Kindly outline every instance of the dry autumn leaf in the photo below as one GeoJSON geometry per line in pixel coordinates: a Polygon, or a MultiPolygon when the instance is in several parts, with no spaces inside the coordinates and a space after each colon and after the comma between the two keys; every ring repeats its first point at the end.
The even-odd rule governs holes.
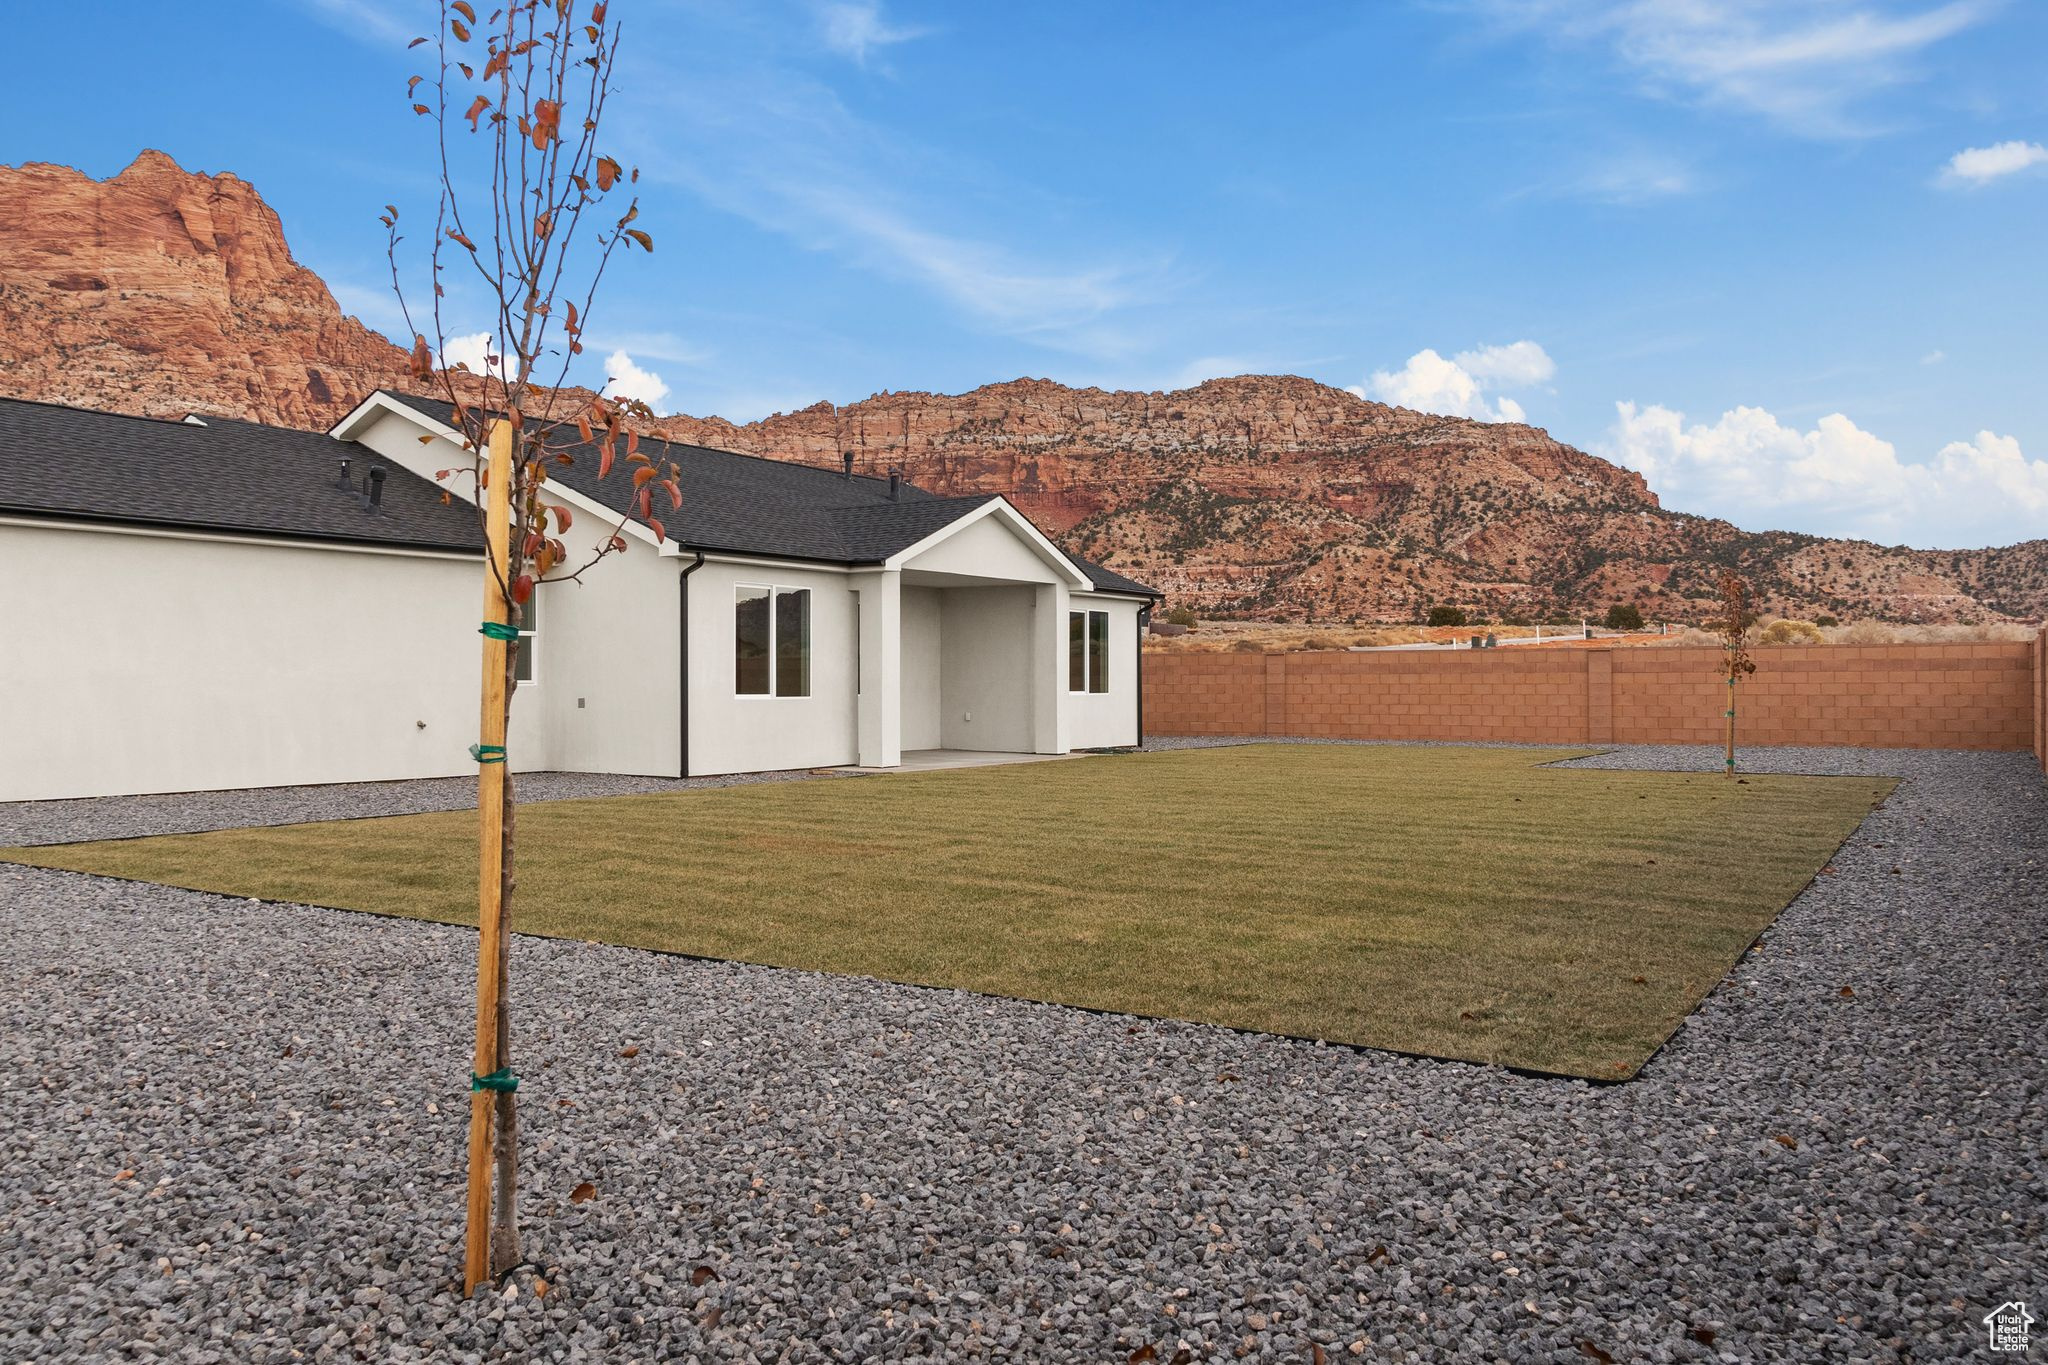
{"type": "Polygon", "coordinates": [[[570,1193],[569,1199],[572,1204],[583,1204],[596,1196],[596,1188],[592,1182],[585,1181],[578,1184],[570,1193]]]}
{"type": "Polygon", "coordinates": [[[690,1276],[690,1282],[693,1287],[700,1287],[709,1282],[719,1278],[717,1272],[710,1266],[700,1264],[692,1269],[690,1276]]]}

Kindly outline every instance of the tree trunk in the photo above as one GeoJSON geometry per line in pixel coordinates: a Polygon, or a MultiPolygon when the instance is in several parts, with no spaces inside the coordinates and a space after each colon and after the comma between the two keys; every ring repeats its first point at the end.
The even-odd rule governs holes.
{"type": "Polygon", "coordinates": [[[1726,738],[1724,768],[1724,776],[1732,778],[1735,774],[1736,708],[1736,678],[1732,669],[1729,676],[1725,718],[1726,722],[1726,738]]]}
{"type": "MultiPolygon", "coordinates": [[[[517,1222],[517,1092],[508,1090],[495,1093],[493,1153],[495,1184],[491,1233],[492,1274],[501,1276],[524,1260],[517,1222]]],[[[508,763],[504,777],[499,947],[497,969],[500,985],[495,1023],[499,1066],[509,1069],[512,1065],[509,1000],[509,967],[515,876],[515,829],[516,807],[513,776],[508,763]]],[[[523,641],[505,651],[507,673],[506,702],[508,714],[517,683],[516,660],[527,644],[523,641]]]]}

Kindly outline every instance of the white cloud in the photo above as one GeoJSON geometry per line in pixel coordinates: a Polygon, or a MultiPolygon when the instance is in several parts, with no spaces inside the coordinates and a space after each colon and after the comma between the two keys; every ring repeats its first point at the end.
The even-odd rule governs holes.
{"type": "Polygon", "coordinates": [[[1508,198],[1579,199],[1606,205],[1636,206],[1699,192],[1707,186],[1700,174],[1688,163],[1661,152],[1645,150],[1613,152],[1589,158],[1560,154],[1549,159],[1544,177],[1509,193],[1508,198]]]}
{"type": "Polygon", "coordinates": [[[1357,395],[1424,412],[1496,422],[1525,422],[1525,409],[1514,399],[1501,394],[1489,399],[1489,390],[1526,388],[1548,382],[1557,372],[1554,362],[1537,342],[1525,340],[1502,346],[1490,346],[1463,352],[1448,360],[1430,347],[1412,355],[1400,371],[1376,371],[1364,385],[1350,388],[1357,395]]]}
{"type": "Polygon", "coordinates": [[[1882,0],[1466,0],[1466,6],[1509,28],[1532,32],[1568,45],[1603,45],[1625,66],[1637,72],[1651,93],[1687,98],[1761,114],[1808,134],[1841,135],[1864,131],[1854,108],[1882,89],[1913,78],[1916,58],[1932,45],[1969,27],[1992,9],[1991,0],[1957,0],[1933,5],[1882,0]]]}
{"type": "Polygon", "coordinates": [[[1642,474],[1673,507],[1724,517],[1751,529],[1774,527],[1948,547],[2002,543],[2038,535],[2048,511],[2048,461],[2026,459],[2016,438],[1981,431],[1973,442],[1950,442],[1928,462],[1903,462],[1892,443],[1860,428],[1844,414],[1830,414],[1805,431],[1786,425],[1767,410],[1744,406],[1725,412],[1716,422],[1688,424],[1683,414],[1661,406],[1619,402],[1616,422],[1597,452],[1642,474]]]}
{"type": "Polygon", "coordinates": [[[605,366],[608,378],[601,392],[610,397],[637,399],[658,412],[671,387],[657,374],[639,365],[622,349],[607,355],[605,366]]]}
{"type": "Polygon", "coordinates": [[[1977,187],[2048,163],[2048,148],[2039,143],[2012,140],[1980,148],[1969,148],[1955,154],[1945,166],[1940,179],[1947,184],[1977,187]]]}
{"type": "Polygon", "coordinates": [[[381,3],[377,0],[301,0],[301,5],[314,16],[345,34],[378,45],[397,47],[422,34],[434,32],[435,16],[429,12],[418,12],[418,7],[381,3]]]}
{"type": "Polygon", "coordinates": [[[585,336],[585,344],[592,348],[626,352],[640,357],[692,366],[702,365],[713,359],[716,353],[712,348],[695,343],[671,331],[604,330],[601,334],[585,336]]]}
{"type": "Polygon", "coordinates": [[[1569,191],[1581,197],[1612,204],[1631,205],[1693,193],[1699,188],[1698,179],[1690,168],[1669,159],[1639,156],[1615,159],[1594,166],[1569,186],[1569,191]]]}
{"type": "Polygon", "coordinates": [[[1099,359],[1127,354],[1129,339],[1108,320],[1161,286],[1164,260],[1100,260],[1086,238],[1071,257],[1045,245],[1046,234],[1034,230],[1034,207],[1055,218],[1064,207],[1029,187],[990,182],[991,172],[902,139],[853,115],[828,86],[783,67],[767,65],[686,83],[661,94],[659,121],[645,128],[637,158],[651,175],[684,185],[708,202],[810,250],[830,253],[886,278],[927,289],[995,332],[1099,359]],[[986,227],[967,225],[981,209],[986,227]]]}
{"type": "Polygon", "coordinates": [[[1459,353],[1455,358],[1456,363],[1481,384],[1509,388],[1523,388],[1547,382],[1556,375],[1555,363],[1538,343],[1522,340],[1503,346],[1491,346],[1459,353]]]}
{"type": "Polygon", "coordinates": [[[492,335],[488,331],[449,337],[444,342],[441,354],[441,364],[445,367],[464,365],[473,373],[482,374],[486,372],[494,343],[492,335]]]}
{"type": "Polygon", "coordinates": [[[1937,348],[1921,356],[1919,363],[1924,366],[1931,366],[1938,365],[1944,362],[1946,358],[1945,351],[1937,348]]]}
{"type": "Polygon", "coordinates": [[[827,48],[864,66],[874,51],[925,36],[930,30],[916,27],[893,25],[882,16],[879,0],[841,0],[819,6],[817,13],[820,35],[827,48]]]}

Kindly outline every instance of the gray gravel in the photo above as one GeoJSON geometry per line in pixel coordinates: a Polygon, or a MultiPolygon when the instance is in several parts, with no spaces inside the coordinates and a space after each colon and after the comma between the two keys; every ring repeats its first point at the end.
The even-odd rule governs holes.
{"type": "MultiPolygon", "coordinates": [[[[1152,1343],[1160,1359],[1335,1359],[1898,1360],[1977,1359],[1983,1313],[2010,1298],[2048,1304],[2048,1212],[2042,1159],[2048,984],[2041,948],[2048,795],[2025,755],[1823,752],[1831,771],[1902,772],[1908,779],[1634,1083],[1605,1087],[967,995],[522,937],[513,952],[530,1188],[524,1221],[548,1294],[521,1271],[512,1294],[463,1303],[450,1284],[457,1256],[473,936],[455,929],[13,868],[0,878],[0,1359],[754,1360],[979,1359],[1115,1362],[1152,1343]]],[[[1709,751],[1609,754],[1607,766],[1698,766],[1709,751]]]]}
{"type": "MultiPolygon", "coordinates": [[[[157,794],[71,800],[0,803],[0,848],[431,812],[475,808],[477,797],[476,777],[446,778],[157,794]]],[[[825,775],[808,769],[679,779],[586,773],[538,772],[516,774],[513,787],[521,803],[665,792],[806,779],[825,775]]]]}

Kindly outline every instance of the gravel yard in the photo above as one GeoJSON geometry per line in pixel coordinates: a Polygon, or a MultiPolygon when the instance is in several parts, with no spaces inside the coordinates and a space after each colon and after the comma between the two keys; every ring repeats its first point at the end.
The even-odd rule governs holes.
{"type": "MultiPolygon", "coordinates": [[[[1746,750],[1755,768],[1908,778],[1634,1083],[1606,1087],[968,995],[528,938],[514,946],[530,1250],[549,1291],[521,1271],[507,1296],[467,1304],[455,1292],[474,936],[462,930],[7,866],[0,883],[0,1356],[9,1359],[963,1359],[1118,1361],[1151,1344],[1159,1360],[1351,1358],[1931,1360],[1980,1356],[1983,1314],[2009,1299],[2048,1303],[2043,877],[2048,868],[2048,787],[2022,754],[1746,750]]],[[[153,832],[132,801],[66,805],[60,838],[153,832]]],[[[1581,763],[1713,770],[1716,750],[1637,749],[1581,763]]],[[[331,799],[295,817],[276,793],[264,818],[333,818],[331,799]]]]}
{"type": "MultiPolygon", "coordinates": [[[[0,847],[124,838],[352,818],[366,818],[475,808],[477,779],[468,777],[144,795],[0,804],[0,847]]],[[[809,779],[816,775],[806,769],[681,779],[605,774],[542,772],[516,774],[514,781],[519,801],[534,802],[663,792],[809,779]]]]}

